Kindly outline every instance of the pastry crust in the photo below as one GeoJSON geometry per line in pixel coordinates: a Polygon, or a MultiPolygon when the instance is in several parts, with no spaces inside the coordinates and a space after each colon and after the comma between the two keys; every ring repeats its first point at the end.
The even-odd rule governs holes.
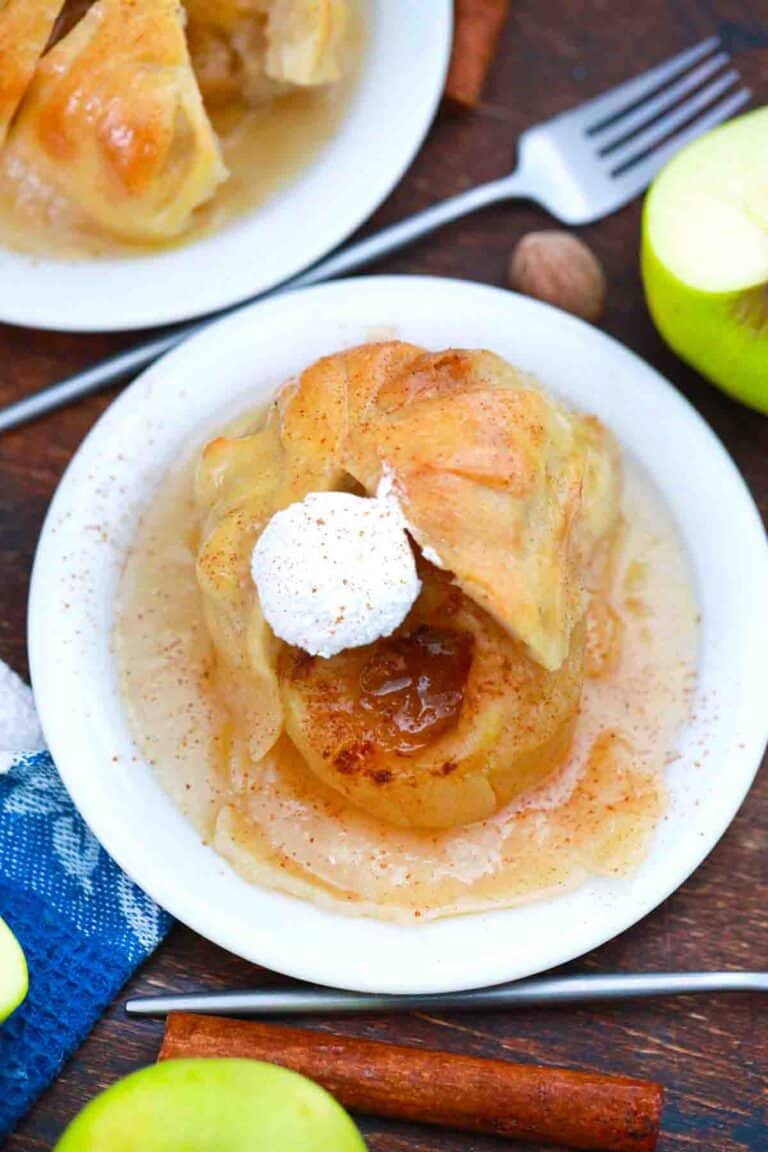
{"type": "Polygon", "coordinates": [[[36,67],[50,37],[64,0],[5,0],[0,6],[0,148],[3,145],[12,121],[32,79],[36,67]]]}
{"type": "Polygon", "coordinates": [[[585,611],[583,569],[586,555],[617,517],[620,487],[618,456],[611,437],[599,422],[570,413],[532,379],[488,351],[451,350],[425,354],[378,390],[365,416],[349,436],[343,464],[370,494],[389,469],[416,542],[454,575],[462,590],[527,647],[533,659],[552,672],[567,659],[573,630],[585,611]]]}
{"type": "Polygon", "coordinates": [[[175,236],[188,225],[192,212],[210,197],[226,175],[217,140],[203,106],[186,47],[183,10],[179,0],[98,0],[74,28],[42,58],[9,139],[9,148],[27,167],[78,204],[89,217],[108,232],[128,240],[151,241],[175,236]]]}

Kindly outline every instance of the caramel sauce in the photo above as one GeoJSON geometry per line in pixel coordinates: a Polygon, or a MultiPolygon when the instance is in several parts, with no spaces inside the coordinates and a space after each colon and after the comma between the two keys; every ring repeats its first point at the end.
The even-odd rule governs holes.
{"type": "MultiPolygon", "coordinates": [[[[675,754],[678,733],[688,714],[696,666],[697,612],[687,565],[670,515],[644,473],[628,459],[623,498],[623,527],[591,584],[588,672],[573,744],[565,766],[540,786],[489,818],[467,826],[436,830],[395,827],[372,818],[310,773],[285,735],[258,764],[249,758],[226,723],[212,687],[213,655],[197,589],[190,526],[196,523],[190,464],[168,475],[144,519],[124,569],[118,598],[115,644],[123,701],[138,750],[153,766],[163,787],[200,833],[244,878],[338,910],[407,922],[506,906],[564,892],[594,874],[621,878],[641,861],[664,809],[664,767],[675,754]]],[[[413,750],[455,722],[473,653],[446,611],[441,611],[409,632],[366,650],[353,664],[362,710],[379,733],[384,725],[392,741],[413,750]]],[[[435,590],[438,600],[452,588],[435,590]]]]}
{"type": "Polygon", "coordinates": [[[388,750],[406,753],[425,747],[456,725],[464,698],[464,689],[471,661],[472,639],[468,634],[422,626],[410,635],[390,638],[377,643],[359,675],[359,707],[375,719],[377,743],[388,750]]]}

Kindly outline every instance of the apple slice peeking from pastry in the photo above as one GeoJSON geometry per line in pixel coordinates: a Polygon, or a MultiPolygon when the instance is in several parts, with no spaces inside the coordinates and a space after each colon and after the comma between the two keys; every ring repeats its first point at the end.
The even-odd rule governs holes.
{"type": "Polygon", "coordinates": [[[183,9],[179,0],[97,0],[78,24],[42,58],[11,133],[8,147],[28,168],[79,205],[91,219],[111,233],[132,241],[153,241],[175,236],[188,225],[192,211],[211,196],[227,173],[193,73],[185,39],[183,9]]]}
{"type": "Polygon", "coordinates": [[[341,56],[347,21],[346,0],[271,0],[268,18],[266,72],[272,79],[287,81],[298,86],[311,86],[335,81],[341,76],[341,56]]]}
{"type": "Polygon", "coordinates": [[[5,0],[0,6],[0,148],[4,143],[12,120],[29,86],[39,59],[43,52],[50,37],[64,0],[5,0]]]}
{"type": "Polygon", "coordinates": [[[347,0],[187,0],[186,7],[188,15],[187,35],[194,67],[206,102],[216,106],[239,98],[252,105],[260,104],[297,87],[314,87],[334,82],[340,78],[347,23],[347,0]]]}

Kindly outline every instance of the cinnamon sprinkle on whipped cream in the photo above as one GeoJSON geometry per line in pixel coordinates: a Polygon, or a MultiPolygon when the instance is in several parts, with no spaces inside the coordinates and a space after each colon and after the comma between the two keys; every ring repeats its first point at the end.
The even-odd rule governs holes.
{"type": "Polygon", "coordinates": [[[385,494],[370,498],[339,492],[316,492],[276,513],[263,531],[252,553],[251,571],[265,619],[277,637],[314,655],[328,658],[348,648],[360,647],[393,633],[406,617],[422,588],[399,502],[385,494]]]}

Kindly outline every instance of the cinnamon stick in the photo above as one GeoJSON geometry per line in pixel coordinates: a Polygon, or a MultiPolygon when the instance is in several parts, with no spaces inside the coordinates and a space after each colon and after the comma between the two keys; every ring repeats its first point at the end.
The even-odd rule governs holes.
{"type": "Polygon", "coordinates": [[[376,1042],[322,1032],[209,1016],[178,1013],[169,1015],[159,1059],[199,1057],[236,1057],[262,1060],[288,1067],[320,1083],[352,1111],[529,1141],[603,1152],[652,1152],[656,1147],[662,1104],[662,1087],[650,1082],[465,1056],[376,1042]]]}
{"type": "Polygon", "coordinates": [[[509,11],[509,0],[454,0],[454,34],[452,54],[446,84],[445,95],[451,101],[469,109],[474,108],[480,100],[488,73],[495,54],[497,43],[509,11]]]}

